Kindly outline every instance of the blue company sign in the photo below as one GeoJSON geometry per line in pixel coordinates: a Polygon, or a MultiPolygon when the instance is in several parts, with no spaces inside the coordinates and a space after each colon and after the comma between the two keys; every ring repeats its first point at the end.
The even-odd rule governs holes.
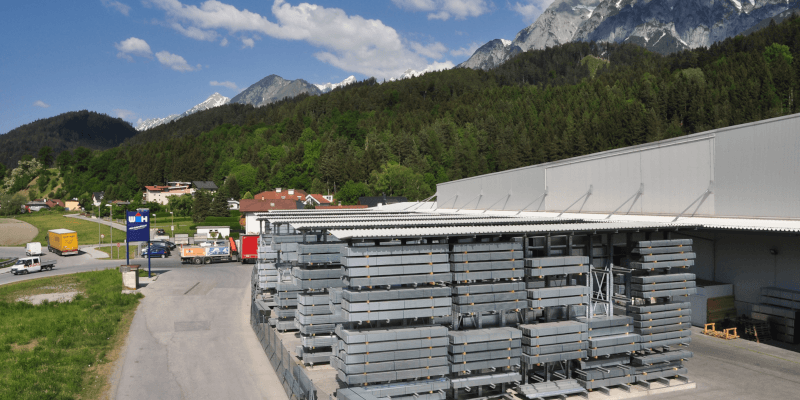
{"type": "Polygon", "coordinates": [[[150,233],[149,210],[141,210],[139,211],[127,211],[127,242],[144,242],[150,240],[150,233]]]}

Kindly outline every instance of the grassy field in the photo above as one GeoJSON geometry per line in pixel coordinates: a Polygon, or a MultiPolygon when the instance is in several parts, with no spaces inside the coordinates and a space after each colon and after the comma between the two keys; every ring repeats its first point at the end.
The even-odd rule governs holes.
{"type": "MultiPolygon", "coordinates": [[[[109,259],[119,259],[124,260],[126,259],[125,250],[125,246],[124,244],[118,248],[115,246],[103,246],[96,249],[110,255],[109,259]]],[[[138,258],[139,253],[137,253],[137,246],[130,246],[130,251],[129,253],[130,259],[138,258]]]]}
{"type": "MultiPolygon", "coordinates": [[[[46,236],[48,230],[62,228],[72,230],[77,232],[79,245],[94,244],[99,243],[99,234],[105,235],[103,243],[109,243],[109,239],[110,230],[108,226],[102,225],[98,228],[98,223],[63,217],[70,212],[60,212],[48,211],[21,215],[16,216],[16,219],[27,222],[38,228],[39,232],[33,241],[42,243],[43,248],[47,246],[46,236]]],[[[125,232],[115,229],[114,228],[113,235],[115,242],[123,241],[125,237],[125,232]]]]}
{"type": "Polygon", "coordinates": [[[0,399],[47,399],[99,398],[107,388],[108,377],[112,371],[110,359],[117,355],[127,333],[141,295],[123,295],[120,273],[112,269],[24,281],[20,283],[0,286],[0,367],[0,399]],[[46,303],[36,306],[16,300],[22,297],[35,294],[68,292],[80,291],[71,303],[46,303]]]}
{"type": "Polygon", "coordinates": [[[151,219],[151,228],[155,229],[160,228],[164,229],[166,234],[170,236],[174,236],[174,234],[187,234],[194,235],[197,231],[188,229],[190,226],[195,224],[190,217],[174,217],[175,232],[171,231],[170,228],[173,224],[171,218],[167,217],[168,218],[156,218],[154,223],[151,219]]]}
{"type": "Polygon", "coordinates": [[[581,65],[584,65],[588,63],[588,67],[590,71],[590,75],[592,78],[595,76],[598,69],[606,67],[608,65],[608,61],[591,55],[588,55],[581,60],[581,65]]]}

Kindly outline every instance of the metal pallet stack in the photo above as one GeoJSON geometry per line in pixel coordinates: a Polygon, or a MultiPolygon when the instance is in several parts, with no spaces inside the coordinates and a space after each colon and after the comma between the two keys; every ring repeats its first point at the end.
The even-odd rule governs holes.
{"type": "Polygon", "coordinates": [[[447,244],[402,244],[398,242],[387,242],[382,244],[351,246],[342,249],[343,280],[346,285],[341,294],[341,308],[345,322],[336,331],[338,342],[333,348],[334,354],[330,361],[337,371],[338,378],[346,385],[378,385],[394,382],[397,387],[413,385],[417,393],[427,393],[441,400],[445,396],[437,392],[441,385],[440,378],[446,377],[450,370],[447,359],[447,328],[433,323],[435,318],[451,315],[450,288],[445,285],[451,281],[447,244]]]}
{"type": "Polygon", "coordinates": [[[489,394],[482,391],[485,386],[496,393],[505,393],[505,385],[522,380],[519,372],[521,351],[521,330],[510,327],[493,328],[448,332],[448,359],[450,363],[451,376],[451,386],[454,390],[454,398],[465,397],[476,397],[469,394],[473,388],[477,387],[477,397],[483,397],[489,394]]]}
{"type": "Polygon", "coordinates": [[[451,245],[449,258],[453,279],[453,330],[449,335],[449,358],[451,365],[451,386],[454,398],[484,397],[490,393],[503,393],[508,383],[520,382],[521,331],[505,325],[517,325],[517,314],[527,306],[524,278],[524,265],[521,241],[484,241],[462,240],[451,245]]]}
{"type": "Polygon", "coordinates": [[[587,360],[580,360],[580,370],[576,371],[576,376],[581,386],[589,390],[625,384],[633,383],[634,379],[630,366],[630,355],[639,349],[640,335],[633,333],[633,318],[629,316],[595,316],[591,318],[581,317],[576,320],[588,324],[588,339],[587,360]]]}
{"type": "Polygon", "coordinates": [[[529,258],[525,260],[525,270],[527,281],[528,307],[542,313],[546,320],[568,319],[579,315],[569,315],[568,310],[569,306],[582,306],[588,304],[591,290],[588,286],[578,284],[585,273],[588,277],[591,269],[589,257],[581,256],[564,256],[560,257],[529,258]]]}
{"type": "Polygon", "coordinates": [[[290,280],[282,279],[276,285],[276,292],[274,296],[274,301],[277,305],[272,312],[273,318],[269,318],[270,325],[283,332],[297,329],[295,322],[295,316],[298,304],[298,295],[303,291],[290,280]]]}
{"type": "Polygon", "coordinates": [[[341,243],[317,243],[313,244],[297,244],[298,264],[292,268],[292,282],[304,292],[298,295],[298,302],[295,318],[295,325],[300,332],[302,345],[297,347],[296,352],[305,364],[329,363],[332,352],[331,347],[336,341],[334,334],[336,323],[341,323],[342,319],[334,314],[329,304],[328,290],[332,288],[339,288],[345,286],[341,279],[342,271],[340,263],[340,252],[345,245],[341,243]]]}
{"type": "Polygon", "coordinates": [[[685,359],[691,357],[692,353],[681,348],[691,343],[691,311],[688,296],[696,293],[695,282],[695,275],[690,273],[670,273],[677,268],[685,268],[693,264],[695,255],[692,251],[692,239],[666,239],[662,240],[634,242],[629,255],[632,271],[628,281],[631,302],[627,308],[627,314],[633,318],[634,332],[640,335],[639,350],[631,357],[631,364],[636,382],[645,381],[667,376],[676,376],[686,373],[682,363],[685,359]]]}
{"type": "Polygon", "coordinates": [[[796,325],[798,317],[800,317],[800,291],[791,290],[774,287],[762,287],[761,292],[762,305],[753,305],[751,317],[758,320],[764,321],[769,323],[772,336],[777,340],[788,343],[798,343],[800,339],[798,334],[796,325]]]}
{"type": "Polygon", "coordinates": [[[542,371],[544,376],[539,377],[549,381],[551,370],[548,366],[552,363],[560,363],[564,361],[576,360],[586,358],[588,342],[588,325],[584,322],[569,320],[565,321],[520,325],[523,335],[523,362],[527,367],[529,371],[534,371],[538,367],[544,367],[542,371]]]}
{"type": "MultiPolygon", "coordinates": [[[[482,328],[484,323],[483,319],[488,314],[493,321],[493,326],[504,326],[508,313],[516,313],[527,306],[525,287],[523,280],[525,273],[521,241],[508,241],[506,242],[467,242],[452,244],[449,257],[451,270],[453,274],[453,307],[454,329],[458,330],[465,322],[475,328],[482,328]]],[[[516,316],[507,318],[516,320],[516,316]]]]}

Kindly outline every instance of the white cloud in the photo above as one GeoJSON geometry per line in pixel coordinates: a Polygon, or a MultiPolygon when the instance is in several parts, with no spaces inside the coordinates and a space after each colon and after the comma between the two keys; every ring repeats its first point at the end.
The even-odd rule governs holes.
{"type": "Polygon", "coordinates": [[[527,0],[523,3],[517,2],[510,6],[511,9],[522,16],[524,21],[528,23],[533,23],[541,14],[555,0],[527,0]]]}
{"type": "Polygon", "coordinates": [[[224,81],[220,82],[216,81],[211,81],[209,82],[211,86],[222,86],[233,90],[237,90],[238,89],[237,85],[233,82],[229,81],[224,81]]]}
{"type": "Polygon", "coordinates": [[[176,22],[170,24],[171,27],[185,36],[198,40],[209,41],[215,41],[219,35],[216,31],[210,30],[205,30],[194,27],[190,27],[186,28],[176,22]]]}
{"type": "Polygon", "coordinates": [[[128,16],[130,11],[131,7],[118,1],[110,0],[101,0],[101,2],[105,7],[114,9],[126,16],[128,16]]]}
{"type": "Polygon", "coordinates": [[[444,54],[447,50],[446,46],[439,42],[432,43],[428,45],[423,45],[419,43],[415,42],[410,42],[409,45],[413,51],[417,53],[426,57],[434,59],[438,59],[442,58],[444,54]]]}
{"type": "Polygon", "coordinates": [[[452,17],[456,19],[465,19],[468,17],[477,17],[489,11],[491,5],[485,0],[391,0],[395,5],[408,10],[429,12],[428,19],[434,19],[447,20],[452,17]]]}
{"type": "Polygon", "coordinates": [[[240,39],[242,40],[243,46],[242,48],[248,48],[246,47],[253,48],[255,43],[253,38],[245,38],[240,39]]]}
{"type": "Polygon", "coordinates": [[[42,108],[49,108],[50,106],[51,105],[47,104],[40,100],[38,100],[32,104],[34,105],[34,106],[42,108]]]}
{"type": "Polygon", "coordinates": [[[181,56],[164,51],[160,51],[155,54],[156,57],[160,63],[171,68],[172,69],[181,72],[193,71],[201,68],[200,64],[195,67],[190,66],[185,59],[181,56]]]}
{"type": "MultiPolygon", "coordinates": [[[[198,5],[186,5],[177,0],[149,0],[149,4],[164,10],[170,20],[203,30],[213,30],[224,29],[231,33],[263,34],[277,39],[305,41],[321,50],[314,55],[317,59],[347,71],[382,78],[397,77],[407,68],[419,69],[426,68],[430,63],[428,56],[417,51],[417,49],[433,55],[437,50],[428,46],[417,47],[414,51],[410,43],[401,38],[397,31],[378,20],[366,19],[358,15],[350,16],[340,9],[323,7],[306,3],[293,6],[282,0],[274,0],[271,10],[276,22],[271,21],[262,15],[215,0],[208,0],[198,5]]],[[[460,0],[441,2],[470,4],[475,3],[485,5],[486,1],[460,0]]]]}
{"type": "Polygon", "coordinates": [[[134,118],[136,115],[136,113],[132,111],[123,109],[113,109],[112,111],[117,118],[126,119],[134,118]]]}
{"type": "Polygon", "coordinates": [[[129,61],[133,61],[132,55],[149,58],[152,58],[152,52],[147,42],[139,38],[131,37],[119,43],[115,43],[115,46],[119,52],[116,57],[127,59],[129,61]]]}
{"type": "Polygon", "coordinates": [[[450,55],[456,57],[460,57],[464,56],[468,57],[472,56],[475,52],[482,44],[474,42],[467,47],[463,47],[459,49],[455,49],[450,51],[450,55]]]}
{"type": "Polygon", "coordinates": [[[228,40],[227,38],[223,38],[220,42],[220,46],[224,47],[228,45],[228,40]]]}

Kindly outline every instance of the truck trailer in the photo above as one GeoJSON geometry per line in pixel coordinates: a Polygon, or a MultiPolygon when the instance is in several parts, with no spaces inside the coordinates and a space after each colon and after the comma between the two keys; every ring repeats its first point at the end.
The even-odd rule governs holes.
{"type": "Polygon", "coordinates": [[[193,245],[181,245],[180,253],[182,263],[192,263],[197,265],[204,264],[210,264],[213,262],[225,262],[235,260],[237,255],[235,243],[232,238],[227,240],[220,240],[205,242],[193,245]]]}
{"type": "Polygon", "coordinates": [[[255,262],[258,256],[258,241],[259,235],[241,235],[241,245],[239,250],[240,258],[240,263],[251,262],[255,262]]]}
{"type": "Polygon", "coordinates": [[[75,255],[79,254],[77,232],[65,229],[55,229],[48,231],[47,239],[49,251],[62,256],[75,255]]]}

